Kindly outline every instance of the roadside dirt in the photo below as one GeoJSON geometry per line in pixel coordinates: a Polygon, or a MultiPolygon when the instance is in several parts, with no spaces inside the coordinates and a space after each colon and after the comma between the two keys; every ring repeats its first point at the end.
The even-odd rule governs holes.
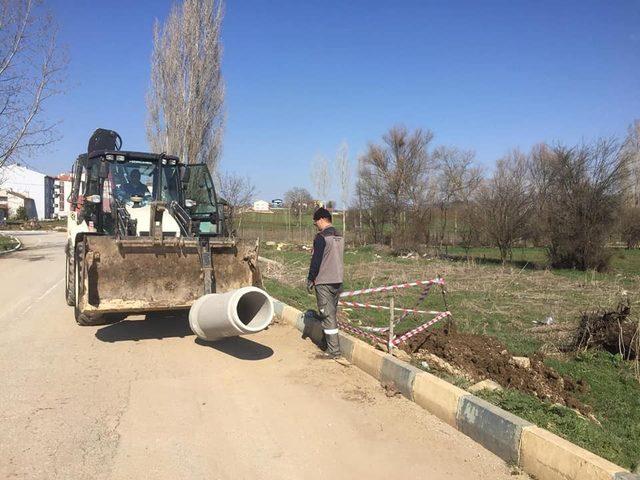
{"type": "Polygon", "coordinates": [[[592,408],[576,399],[576,393],[584,391],[588,388],[586,384],[561,375],[552,368],[544,364],[540,354],[530,358],[530,366],[526,367],[518,364],[504,344],[492,337],[455,332],[447,333],[443,329],[414,336],[407,343],[404,349],[420,360],[421,352],[434,354],[462,371],[475,382],[491,379],[505,388],[512,388],[535,396],[541,399],[560,404],[576,410],[585,415],[591,414],[592,408]]]}

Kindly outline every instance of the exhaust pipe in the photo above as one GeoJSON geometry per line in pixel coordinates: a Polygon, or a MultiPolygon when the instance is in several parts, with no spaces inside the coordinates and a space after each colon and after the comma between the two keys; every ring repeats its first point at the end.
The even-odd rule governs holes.
{"type": "Polygon", "coordinates": [[[274,307],[271,297],[261,289],[250,286],[220,294],[207,294],[196,300],[191,307],[189,314],[189,322],[191,329],[199,338],[209,341],[226,337],[244,335],[258,332],[264,330],[270,323],[274,314],[274,307]]]}

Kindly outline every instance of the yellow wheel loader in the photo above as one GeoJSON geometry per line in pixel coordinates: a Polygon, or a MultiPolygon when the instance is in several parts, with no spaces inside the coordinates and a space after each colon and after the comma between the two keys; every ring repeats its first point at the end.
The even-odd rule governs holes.
{"type": "MultiPolygon", "coordinates": [[[[92,136],[86,153],[79,156],[74,164],[72,190],[69,196],[71,211],[68,217],[66,253],[66,301],[74,307],[76,322],[82,326],[114,322],[132,314],[189,309],[198,299],[229,293],[233,304],[222,302],[221,307],[198,309],[214,317],[205,321],[223,322],[209,338],[219,337],[219,331],[231,328],[231,334],[251,333],[262,327],[263,320],[274,313],[270,298],[261,289],[261,278],[257,263],[257,244],[249,245],[229,236],[225,230],[224,203],[216,194],[209,170],[205,164],[187,164],[170,155],[120,150],[122,142],[117,132],[98,128],[92,136]]],[[[202,318],[192,318],[193,310],[190,315],[191,328],[203,338],[208,336],[202,318]]]]}

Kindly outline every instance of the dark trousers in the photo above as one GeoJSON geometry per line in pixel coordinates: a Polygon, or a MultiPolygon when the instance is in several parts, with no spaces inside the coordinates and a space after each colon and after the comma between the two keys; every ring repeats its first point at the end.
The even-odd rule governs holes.
{"type": "Polygon", "coordinates": [[[327,345],[327,353],[334,355],[340,355],[340,349],[338,333],[337,312],[339,297],[341,290],[341,284],[321,284],[315,286],[315,290],[318,308],[322,321],[322,326],[327,345]]]}

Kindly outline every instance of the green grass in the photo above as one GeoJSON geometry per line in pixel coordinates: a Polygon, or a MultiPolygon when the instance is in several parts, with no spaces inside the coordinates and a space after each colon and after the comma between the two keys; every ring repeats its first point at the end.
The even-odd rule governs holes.
{"type": "Polygon", "coordinates": [[[4,251],[9,250],[15,247],[17,244],[16,240],[14,238],[2,235],[0,235],[0,251],[4,251]]]}
{"type": "Polygon", "coordinates": [[[632,375],[629,367],[616,356],[601,352],[588,354],[569,361],[550,360],[546,361],[560,372],[573,378],[586,380],[590,387],[590,392],[579,395],[580,399],[593,406],[596,418],[602,425],[582,417],[566,407],[551,404],[514,390],[507,390],[500,392],[481,392],[480,396],[503,408],[559,435],[619,465],[632,470],[637,467],[640,461],[640,384],[632,375]]]}
{"type": "MultiPolygon", "coordinates": [[[[260,227],[262,226],[281,227],[284,231],[289,225],[298,227],[298,215],[291,214],[290,218],[287,210],[274,210],[269,213],[245,212],[240,215],[238,221],[241,221],[247,227],[260,227]]],[[[301,222],[303,226],[313,226],[312,214],[307,213],[303,213],[301,217],[301,222]]]]}
{"type": "MultiPolygon", "coordinates": [[[[633,275],[640,275],[640,249],[629,250],[618,248],[611,248],[611,271],[607,274],[596,274],[593,272],[586,272],[586,275],[600,277],[614,274],[633,275]]],[[[519,247],[512,250],[512,261],[520,265],[528,262],[543,268],[547,266],[548,260],[545,249],[538,247],[519,247]]],[[[482,261],[481,259],[500,260],[500,253],[497,248],[489,247],[475,247],[468,250],[468,255],[473,258],[482,261]]],[[[585,272],[570,270],[552,270],[556,273],[567,276],[572,276],[577,277],[584,276],[585,272]]],[[[461,247],[448,247],[448,254],[462,257],[466,255],[465,250],[461,247]]]]}
{"type": "MultiPolygon", "coordinates": [[[[512,249],[512,260],[515,262],[530,262],[542,265],[546,264],[547,260],[544,248],[528,247],[520,247],[512,249]]],[[[485,258],[495,260],[500,260],[500,253],[498,249],[493,247],[473,247],[468,250],[468,255],[474,258],[481,259],[485,258]]],[[[467,252],[463,247],[452,246],[447,248],[448,255],[463,256],[467,255],[467,252]]]]}
{"type": "MultiPolygon", "coordinates": [[[[267,213],[262,213],[250,211],[244,212],[239,215],[243,222],[250,226],[257,226],[266,225],[279,226],[284,229],[290,225],[297,227],[300,223],[304,226],[313,226],[313,212],[304,212],[299,216],[292,212],[291,213],[286,209],[274,209],[267,213]]],[[[341,226],[342,215],[339,211],[333,214],[337,226],[341,226]]]]}
{"type": "Polygon", "coordinates": [[[307,293],[305,289],[295,288],[274,280],[268,278],[268,277],[263,279],[265,288],[270,295],[302,311],[312,308],[317,308],[315,302],[315,297],[307,293]]]}

